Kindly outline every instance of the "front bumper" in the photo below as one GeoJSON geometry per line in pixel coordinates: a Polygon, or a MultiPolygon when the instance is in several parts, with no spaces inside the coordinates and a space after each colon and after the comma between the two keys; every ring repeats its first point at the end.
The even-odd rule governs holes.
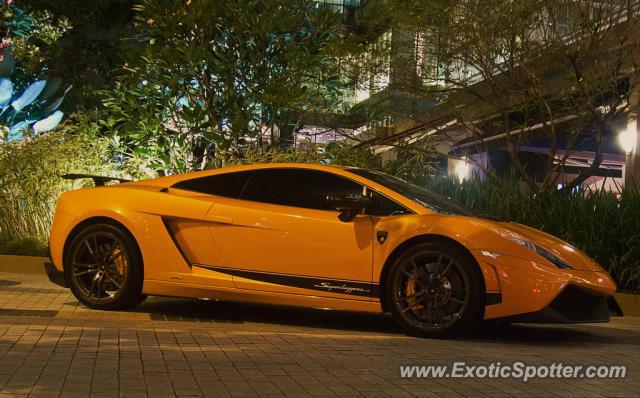
{"type": "Polygon", "coordinates": [[[489,258],[481,253],[474,253],[484,273],[487,291],[501,292],[501,302],[485,306],[484,319],[508,319],[518,317],[530,322],[536,319],[541,322],[545,319],[549,322],[582,322],[578,319],[604,322],[607,318],[607,297],[615,295],[616,285],[605,271],[567,270],[506,255],[500,255],[496,258],[489,258]],[[575,288],[579,292],[586,292],[585,300],[578,302],[573,292],[575,288]],[[565,296],[570,298],[565,306],[562,301],[565,296]],[[582,312],[574,314],[574,308],[581,308],[582,312]],[[589,313],[594,307],[599,309],[589,313]]]}
{"type": "Polygon", "coordinates": [[[45,262],[44,265],[45,270],[50,281],[59,286],[66,288],[68,287],[66,283],[64,272],[57,269],[52,262],[45,262]]]}
{"type": "Polygon", "coordinates": [[[576,323],[589,323],[608,322],[611,316],[623,316],[622,311],[613,296],[597,295],[589,291],[579,287],[570,285],[565,289],[547,306],[538,311],[501,318],[503,320],[516,323],[555,323],[559,324],[576,323]]]}

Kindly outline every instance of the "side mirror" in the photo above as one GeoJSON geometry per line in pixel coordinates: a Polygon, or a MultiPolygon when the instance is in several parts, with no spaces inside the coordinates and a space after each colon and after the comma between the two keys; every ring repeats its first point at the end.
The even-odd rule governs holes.
{"type": "Polygon", "coordinates": [[[337,194],[327,195],[327,201],[331,207],[340,212],[338,218],[344,222],[350,222],[371,203],[371,199],[365,195],[354,193],[335,193],[337,194]]]}

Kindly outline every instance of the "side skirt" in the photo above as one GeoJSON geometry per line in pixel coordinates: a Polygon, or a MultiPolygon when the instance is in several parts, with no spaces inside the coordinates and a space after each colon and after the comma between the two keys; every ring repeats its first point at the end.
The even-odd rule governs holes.
{"type": "Polygon", "coordinates": [[[353,296],[355,300],[358,297],[379,298],[379,284],[359,281],[339,280],[298,275],[273,273],[204,265],[196,264],[192,266],[230,275],[236,277],[285,286],[318,291],[329,293],[335,293],[353,296]]]}
{"type": "Polygon", "coordinates": [[[145,280],[143,290],[145,294],[171,297],[216,299],[226,301],[232,301],[276,305],[311,308],[366,312],[373,313],[381,313],[381,307],[378,300],[368,301],[341,299],[285,293],[259,291],[222,287],[207,287],[200,285],[152,280],[145,280]]]}

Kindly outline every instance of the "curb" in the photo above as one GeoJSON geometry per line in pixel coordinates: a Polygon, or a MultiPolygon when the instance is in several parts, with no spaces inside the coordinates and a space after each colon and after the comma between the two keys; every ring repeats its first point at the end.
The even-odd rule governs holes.
{"type": "Polygon", "coordinates": [[[46,275],[44,267],[45,262],[49,261],[49,258],[44,257],[9,255],[0,255],[0,272],[18,273],[27,274],[37,274],[46,275]]]}
{"type": "Polygon", "coordinates": [[[640,316],[640,295],[631,294],[623,293],[618,293],[614,296],[616,300],[622,309],[624,316],[640,316]]]}

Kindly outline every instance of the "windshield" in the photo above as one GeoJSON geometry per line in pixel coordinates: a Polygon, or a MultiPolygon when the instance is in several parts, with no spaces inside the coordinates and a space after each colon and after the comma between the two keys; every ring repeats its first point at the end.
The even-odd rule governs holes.
{"type": "Polygon", "coordinates": [[[349,172],[371,180],[413,201],[438,214],[446,214],[472,216],[478,217],[480,215],[468,208],[444,196],[435,193],[427,189],[407,182],[401,179],[381,172],[361,169],[348,169],[349,172]]]}

